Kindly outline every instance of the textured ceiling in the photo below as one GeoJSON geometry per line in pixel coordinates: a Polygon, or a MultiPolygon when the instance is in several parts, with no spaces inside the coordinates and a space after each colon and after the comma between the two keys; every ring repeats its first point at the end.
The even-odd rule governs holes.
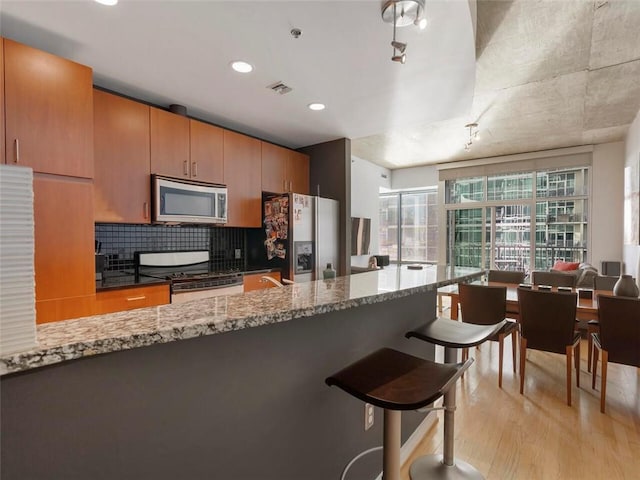
{"type": "Polygon", "coordinates": [[[424,164],[486,157],[622,140],[640,107],[640,0],[477,0],[427,0],[428,29],[420,33],[413,27],[398,29],[399,40],[408,42],[406,65],[390,62],[392,29],[379,18],[383,0],[205,1],[122,0],[112,9],[87,0],[0,0],[0,34],[93,67],[95,84],[163,107],[175,103],[187,106],[190,115],[293,148],[343,137],[351,138],[353,155],[393,169],[424,164]],[[252,75],[240,77],[228,68],[230,61],[244,57],[257,65],[252,75]],[[467,152],[462,148],[469,136],[464,124],[478,122],[480,137],[467,152]],[[293,87],[293,92],[278,96],[264,87],[280,80],[293,87]],[[311,101],[324,101],[329,107],[319,114],[305,108],[311,101]],[[293,26],[303,29],[303,37],[294,40],[289,32],[293,26]],[[475,60],[472,13],[477,6],[475,60]]]}
{"type": "Polygon", "coordinates": [[[630,124],[640,108],[640,0],[620,1],[538,1],[534,0],[500,1],[480,0],[477,5],[476,63],[476,82],[472,108],[469,114],[437,122],[420,124],[383,134],[354,139],[352,143],[353,155],[393,169],[424,164],[486,157],[623,140],[630,124]],[[463,125],[476,121],[479,125],[480,138],[466,152],[463,147],[469,135],[463,125]]]}
{"type": "Polygon", "coordinates": [[[1,35],[92,67],[96,85],[160,106],[183,104],[192,116],[293,148],[297,148],[342,137],[353,138],[384,132],[413,124],[436,121],[468,111],[473,97],[475,70],[475,44],[471,9],[466,1],[430,0],[428,18],[432,24],[423,32],[414,26],[398,29],[398,40],[408,43],[406,65],[391,62],[393,27],[381,19],[382,0],[312,1],[121,0],[115,7],[106,7],[89,0],[0,0],[1,35]],[[232,71],[229,64],[240,58],[255,66],[253,73],[243,76],[232,71]],[[293,89],[281,96],[266,87],[280,81],[293,89]],[[328,107],[322,112],[311,112],[306,106],[313,102],[324,102],[328,107]],[[290,33],[293,27],[302,29],[302,35],[295,39],[290,33]]]}

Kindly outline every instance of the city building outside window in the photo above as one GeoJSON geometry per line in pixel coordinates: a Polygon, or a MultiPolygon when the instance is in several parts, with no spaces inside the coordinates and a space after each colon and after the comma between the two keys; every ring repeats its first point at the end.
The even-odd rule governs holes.
{"type": "Polygon", "coordinates": [[[438,211],[437,188],[430,189],[383,193],[380,194],[379,248],[381,255],[389,255],[392,262],[403,263],[437,263],[438,249],[438,211]]]}
{"type": "Polygon", "coordinates": [[[557,260],[583,262],[587,261],[588,245],[588,167],[513,173],[447,180],[445,184],[445,205],[447,232],[447,262],[454,265],[509,270],[549,270],[557,260]]]}

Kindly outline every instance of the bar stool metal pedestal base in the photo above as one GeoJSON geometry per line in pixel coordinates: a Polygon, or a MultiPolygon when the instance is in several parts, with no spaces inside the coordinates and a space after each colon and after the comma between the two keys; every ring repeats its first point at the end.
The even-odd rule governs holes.
{"type": "MultiPolygon", "coordinates": [[[[444,439],[443,454],[427,455],[419,458],[413,462],[410,468],[410,476],[411,480],[443,479],[448,480],[484,480],[484,476],[473,466],[463,461],[454,459],[454,426],[456,402],[455,398],[456,394],[454,386],[444,393],[444,439]]],[[[457,359],[457,349],[471,347],[484,342],[502,328],[506,320],[495,325],[485,325],[467,324],[446,319],[438,318],[424,327],[407,333],[406,338],[416,338],[445,347],[445,364],[455,363],[457,359]]]]}
{"type": "MultiPolygon", "coordinates": [[[[410,476],[411,480],[441,479],[446,480],[484,480],[484,476],[473,466],[463,461],[454,458],[454,429],[455,395],[455,386],[445,393],[443,398],[444,414],[444,454],[423,455],[413,462],[410,468],[410,476]]],[[[455,363],[457,358],[457,349],[445,347],[445,363],[455,363]]]]}
{"type": "MultiPolygon", "coordinates": [[[[413,462],[410,468],[410,476],[411,480],[439,479],[444,480],[484,480],[484,476],[473,466],[463,461],[454,458],[454,435],[455,387],[444,393],[444,454],[423,455],[413,462]]],[[[446,347],[445,352],[445,363],[452,363],[456,361],[457,350],[446,347]]]]}
{"type": "Polygon", "coordinates": [[[465,479],[482,480],[485,478],[476,468],[469,464],[460,460],[456,460],[455,464],[450,466],[445,464],[443,455],[426,455],[416,460],[410,467],[410,478],[413,480],[430,479],[459,480],[465,479]]]}
{"type": "Polygon", "coordinates": [[[463,364],[441,364],[386,348],[382,348],[350,365],[326,379],[328,385],[335,385],[358,399],[384,409],[384,437],[383,480],[400,480],[401,410],[418,410],[431,404],[445,393],[455,389],[455,383],[471,363],[472,359],[463,364]]]}

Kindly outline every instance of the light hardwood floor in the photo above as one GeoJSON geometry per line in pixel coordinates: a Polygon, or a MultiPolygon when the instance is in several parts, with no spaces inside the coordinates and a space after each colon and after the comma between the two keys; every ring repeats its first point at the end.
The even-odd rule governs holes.
{"type": "MultiPolygon", "coordinates": [[[[455,422],[455,456],[475,466],[488,479],[640,479],[640,369],[609,363],[606,414],[599,412],[600,380],[599,374],[595,390],[591,390],[591,374],[587,372],[587,342],[583,340],[581,346],[580,388],[576,388],[574,376],[572,407],[566,406],[565,356],[528,350],[524,396],[519,394],[519,377],[512,371],[510,339],[505,344],[505,362],[502,390],[497,387],[498,345],[492,341],[470,351],[476,360],[457,387],[457,408],[455,422]]],[[[402,480],[409,479],[409,464],[420,455],[442,452],[443,428],[442,413],[438,412],[439,420],[427,434],[402,469],[402,480]]],[[[439,347],[437,354],[441,362],[442,354],[439,347]]]]}

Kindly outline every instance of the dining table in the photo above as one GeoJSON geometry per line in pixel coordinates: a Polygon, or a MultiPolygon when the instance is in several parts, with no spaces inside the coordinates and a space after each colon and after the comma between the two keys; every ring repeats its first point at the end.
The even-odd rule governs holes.
{"type": "MultiPolygon", "coordinates": [[[[598,320],[598,295],[602,294],[607,295],[612,295],[612,291],[602,290],[586,290],[591,297],[587,299],[584,291],[582,296],[577,288],[573,287],[572,292],[578,292],[576,318],[581,321],[598,320]]],[[[482,281],[478,281],[473,284],[496,286],[503,286],[507,288],[507,317],[517,319],[519,316],[519,308],[517,291],[520,285],[507,283],[482,281]]],[[[438,294],[442,296],[449,296],[451,300],[450,318],[457,321],[459,317],[459,295],[457,285],[450,285],[438,289],[438,294]]],[[[532,289],[536,290],[540,289],[538,285],[531,285],[532,289]]],[[[558,287],[551,287],[551,291],[558,292],[558,287]]]]}

